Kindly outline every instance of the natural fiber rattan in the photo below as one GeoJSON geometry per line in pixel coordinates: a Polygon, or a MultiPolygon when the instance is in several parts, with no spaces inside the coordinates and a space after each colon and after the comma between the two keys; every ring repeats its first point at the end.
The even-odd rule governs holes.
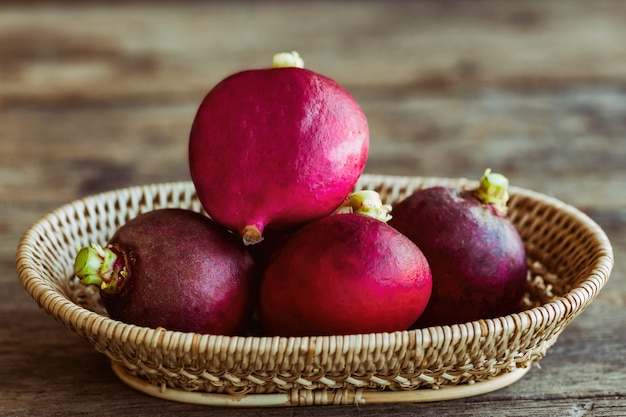
{"type": "MultiPolygon", "coordinates": [[[[588,306],[608,280],[613,264],[612,248],[604,232],[592,220],[575,208],[550,197],[512,186],[509,212],[525,243],[530,269],[528,295],[520,313],[462,324],[390,333],[316,337],[232,337],[175,332],[134,326],[109,319],[100,303],[97,291],[83,286],[73,276],[72,267],[76,249],[92,242],[105,244],[119,226],[139,213],[163,207],[179,207],[202,211],[190,181],[129,188],[97,195],[68,204],[46,215],[27,231],[18,248],[17,270],[25,288],[43,309],[74,332],[90,341],[96,349],[109,357],[118,376],[126,383],[149,394],[179,401],[232,406],[274,406],[357,403],[392,401],[431,401],[479,394],[503,387],[522,377],[532,364],[540,360],[568,323],[588,306]]],[[[475,182],[462,179],[452,179],[363,175],[357,187],[379,191],[386,204],[399,201],[416,189],[437,185],[474,186],[475,182]]]]}

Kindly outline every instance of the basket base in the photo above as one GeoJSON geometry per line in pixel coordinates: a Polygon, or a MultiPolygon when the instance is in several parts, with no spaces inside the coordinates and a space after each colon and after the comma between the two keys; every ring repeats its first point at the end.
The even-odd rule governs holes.
{"type": "Polygon", "coordinates": [[[338,395],[334,392],[328,392],[315,398],[313,402],[303,398],[301,402],[295,402],[291,393],[230,395],[218,393],[196,392],[157,386],[129,373],[120,364],[112,363],[112,368],[117,377],[128,386],[145,394],[162,399],[179,402],[202,405],[228,407],[282,407],[308,405],[360,404],[400,402],[432,402],[470,397],[488,393],[504,388],[518,381],[530,370],[530,366],[512,371],[490,379],[470,384],[465,384],[453,386],[445,386],[438,389],[422,389],[407,391],[391,391],[363,390],[357,395],[338,395]]]}

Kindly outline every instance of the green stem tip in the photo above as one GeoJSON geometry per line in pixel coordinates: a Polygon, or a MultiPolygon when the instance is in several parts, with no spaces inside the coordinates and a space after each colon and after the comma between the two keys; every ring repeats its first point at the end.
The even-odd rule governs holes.
{"type": "Polygon", "coordinates": [[[389,214],[392,208],[391,205],[383,204],[381,198],[377,192],[370,190],[363,190],[351,193],[341,206],[337,209],[336,213],[351,213],[363,215],[374,218],[385,223],[393,217],[389,214]]]}
{"type": "Polygon", "coordinates": [[[304,62],[296,51],[291,52],[284,52],[278,53],[273,56],[273,68],[280,68],[289,67],[304,68],[304,62]]]}
{"type": "Polygon", "coordinates": [[[79,249],[74,262],[74,271],[80,282],[86,285],[94,285],[99,287],[102,291],[112,294],[119,292],[124,286],[129,276],[129,272],[128,261],[124,253],[120,249],[110,245],[104,248],[96,244],[92,243],[90,246],[79,249]]]}
{"type": "Polygon", "coordinates": [[[482,177],[479,185],[476,191],[476,197],[484,203],[492,205],[497,213],[505,216],[507,212],[507,204],[509,197],[508,189],[509,183],[508,179],[502,174],[491,172],[491,169],[487,168],[482,177]]]}

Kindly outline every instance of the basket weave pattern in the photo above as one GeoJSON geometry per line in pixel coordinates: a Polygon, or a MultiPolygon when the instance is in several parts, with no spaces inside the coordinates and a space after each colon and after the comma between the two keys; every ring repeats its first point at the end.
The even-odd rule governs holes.
{"type": "MultiPolygon", "coordinates": [[[[109,319],[100,303],[97,290],[83,286],[73,276],[72,267],[76,249],[94,242],[103,245],[122,224],[142,212],[165,207],[178,207],[202,211],[190,181],[129,188],[101,194],[68,204],[47,215],[28,230],[18,248],[18,273],[26,289],[45,311],[82,337],[88,339],[98,351],[107,355],[116,366],[164,391],[169,388],[186,391],[225,394],[235,397],[256,394],[286,394],[288,405],[296,405],[362,402],[368,392],[407,391],[479,382],[529,366],[542,358],[566,325],[592,301],[608,279],[613,262],[611,245],[601,229],[581,212],[559,201],[534,192],[512,187],[509,213],[525,244],[530,268],[528,294],[520,313],[462,324],[390,333],[339,336],[287,338],[254,336],[232,337],[177,332],[133,326],[109,319]]],[[[462,179],[452,179],[364,175],[356,188],[377,190],[387,204],[399,201],[417,189],[436,185],[475,186],[475,182],[462,179]]]]}

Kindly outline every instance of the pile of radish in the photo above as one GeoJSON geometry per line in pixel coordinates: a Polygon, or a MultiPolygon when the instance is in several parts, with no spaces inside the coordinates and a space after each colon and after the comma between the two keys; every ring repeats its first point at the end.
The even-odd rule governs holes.
{"type": "Polygon", "coordinates": [[[104,248],[95,244],[80,249],[75,259],[74,272],[83,284],[98,286],[109,317],[127,323],[170,330],[225,335],[247,335],[256,327],[264,335],[297,336],[391,332],[426,326],[460,323],[514,312],[524,294],[527,278],[525,248],[506,214],[508,180],[501,175],[486,171],[477,190],[436,187],[417,191],[391,209],[374,191],[351,192],[363,171],[368,156],[369,132],[367,120],[357,101],[334,80],[304,68],[296,52],[274,55],[274,67],[244,71],[228,76],[209,91],[199,107],[192,126],[189,141],[189,168],[197,195],[208,216],[182,209],[162,209],[144,213],[121,226],[104,248]]]}

